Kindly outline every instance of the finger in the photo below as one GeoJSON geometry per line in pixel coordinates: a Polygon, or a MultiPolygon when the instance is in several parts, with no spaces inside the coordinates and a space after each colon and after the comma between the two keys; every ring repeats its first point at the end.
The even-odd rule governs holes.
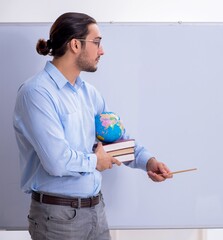
{"type": "Polygon", "coordinates": [[[174,175],[170,173],[172,172],[169,172],[161,174],[163,177],[168,178],[172,178],[173,176],[174,175]]]}
{"type": "Polygon", "coordinates": [[[172,178],[173,176],[171,173],[171,172],[168,167],[164,164],[161,165],[163,165],[161,169],[160,167],[160,174],[157,174],[163,176],[165,178],[172,178]]]}
{"type": "Polygon", "coordinates": [[[154,173],[155,172],[149,171],[147,173],[148,175],[153,181],[158,182],[164,181],[166,179],[163,175],[154,173]]]}
{"type": "Polygon", "coordinates": [[[117,165],[120,166],[121,164],[122,163],[115,158],[113,158],[112,163],[117,165]]]}
{"type": "Polygon", "coordinates": [[[161,163],[158,168],[159,168],[159,174],[157,171],[157,175],[161,176],[165,178],[171,178],[172,176],[172,174],[170,174],[170,170],[168,168],[165,164],[161,163]]]}
{"type": "Polygon", "coordinates": [[[168,169],[164,163],[160,163],[158,166],[160,173],[162,173],[163,174],[168,172],[168,169]]]}

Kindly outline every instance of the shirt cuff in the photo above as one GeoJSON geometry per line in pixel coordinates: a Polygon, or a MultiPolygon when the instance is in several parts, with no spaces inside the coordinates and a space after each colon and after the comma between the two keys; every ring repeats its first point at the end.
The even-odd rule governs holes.
{"type": "Polygon", "coordinates": [[[153,156],[147,151],[143,151],[142,154],[141,152],[137,158],[137,168],[139,168],[146,171],[148,170],[146,168],[148,160],[153,156]]]}
{"type": "Polygon", "coordinates": [[[89,154],[87,155],[88,161],[89,172],[94,172],[96,168],[97,164],[97,158],[96,154],[89,154]]]}

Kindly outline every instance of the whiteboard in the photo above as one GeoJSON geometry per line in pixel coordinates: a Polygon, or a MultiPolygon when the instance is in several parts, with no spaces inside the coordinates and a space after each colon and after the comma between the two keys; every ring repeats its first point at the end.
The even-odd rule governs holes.
{"type": "MultiPolygon", "coordinates": [[[[149,229],[166,228],[223,228],[223,193],[221,183],[223,163],[222,158],[223,126],[223,24],[138,23],[99,23],[103,38],[102,43],[105,53],[101,60],[96,73],[82,73],[83,79],[96,86],[105,98],[111,110],[119,114],[128,132],[155,155],[157,159],[166,163],[171,170],[175,171],[183,169],[197,167],[198,171],[176,174],[173,179],[160,183],[153,183],[143,171],[129,168],[123,165],[103,172],[103,185],[102,189],[105,199],[108,222],[111,229],[145,228],[149,229]]],[[[42,37],[48,39],[48,33],[51,24],[0,24],[0,73],[1,78],[0,99],[1,122],[0,127],[1,136],[0,153],[0,229],[27,229],[26,217],[29,209],[30,196],[23,193],[20,189],[20,177],[18,151],[12,126],[12,116],[17,90],[22,82],[43,68],[48,58],[38,55],[35,51],[35,45],[38,39],[42,37]]]]}

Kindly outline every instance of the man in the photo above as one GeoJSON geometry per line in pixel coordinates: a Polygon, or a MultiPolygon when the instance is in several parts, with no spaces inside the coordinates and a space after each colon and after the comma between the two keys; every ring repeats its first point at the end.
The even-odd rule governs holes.
{"type": "MultiPolygon", "coordinates": [[[[121,165],[118,160],[110,156],[104,151],[101,142],[93,153],[92,148],[95,142],[95,125],[94,120],[96,115],[107,110],[104,100],[100,94],[93,86],[82,80],[79,76],[81,71],[93,72],[97,70],[97,65],[104,52],[100,43],[102,38],[96,21],[88,15],[77,13],[65,13],[59,17],[51,27],[49,40],[40,39],[37,44],[36,49],[39,54],[53,56],[52,61],[48,61],[44,69],[39,73],[23,83],[18,92],[14,114],[14,127],[20,154],[21,172],[22,170],[21,185],[24,192],[33,194],[28,218],[29,222],[29,231],[33,240],[90,239],[110,239],[109,229],[106,219],[102,194],[100,191],[101,187],[101,171],[112,168],[113,164],[121,165]]],[[[148,176],[154,181],[160,182],[172,176],[168,168],[149,154],[145,148],[137,145],[135,149],[137,159],[131,163],[131,167],[140,168],[148,172],[148,176]]],[[[127,133],[122,138],[128,139],[127,133]]]]}

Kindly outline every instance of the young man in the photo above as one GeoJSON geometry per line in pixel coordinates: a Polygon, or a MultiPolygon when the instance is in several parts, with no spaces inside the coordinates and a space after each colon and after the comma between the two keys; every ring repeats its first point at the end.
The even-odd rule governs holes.
{"type": "MultiPolygon", "coordinates": [[[[101,191],[101,171],[112,168],[113,164],[121,165],[119,161],[106,153],[103,148],[99,143],[94,153],[92,149],[95,142],[95,125],[94,120],[96,115],[107,110],[104,100],[100,94],[93,86],[82,80],[79,76],[81,71],[93,72],[97,70],[97,65],[104,52],[100,43],[102,38],[96,21],[88,15],[77,13],[65,13],[59,17],[51,27],[49,40],[40,39],[37,44],[36,49],[39,54],[53,56],[52,61],[48,61],[44,69],[39,73],[23,83],[18,92],[14,115],[14,127],[20,154],[21,171],[22,171],[21,185],[24,192],[33,194],[28,218],[29,222],[29,231],[33,240],[90,239],[110,239],[109,231],[104,210],[104,205],[101,191]]],[[[153,181],[159,182],[172,177],[168,168],[149,154],[145,148],[137,145],[135,149],[136,157],[131,166],[145,170],[153,181]]],[[[129,137],[125,134],[123,138],[129,137]]]]}

